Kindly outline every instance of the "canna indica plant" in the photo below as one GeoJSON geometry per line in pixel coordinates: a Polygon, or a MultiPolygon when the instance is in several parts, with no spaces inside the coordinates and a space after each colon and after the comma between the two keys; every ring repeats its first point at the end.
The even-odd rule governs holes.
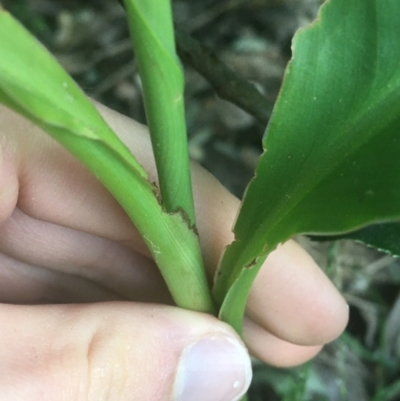
{"type": "Polygon", "coordinates": [[[194,213],[184,113],[184,76],[175,48],[170,0],[124,0],[133,44],[141,78],[146,112],[158,171],[159,187],[149,182],[145,171],[102,118],[87,97],[47,51],[5,10],[0,9],[0,102],[34,122],[81,160],[118,200],[142,235],[162,274],[177,305],[181,307],[217,315],[240,332],[248,293],[262,263],[279,244],[298,234],[311,234],[316,236],[347,235],[364,240],[398,253],[400,209],[400,2],[396,0],[329,0],[322,6],[316,21],[296,34],[293,41],[293,56],[287,67],[283,84],[263,140],[264,153],[260,158],[255,174],[246,191],[234,229],[235,239],[221,257],[213,287],[209,288],[203,266],[194,213]]]}

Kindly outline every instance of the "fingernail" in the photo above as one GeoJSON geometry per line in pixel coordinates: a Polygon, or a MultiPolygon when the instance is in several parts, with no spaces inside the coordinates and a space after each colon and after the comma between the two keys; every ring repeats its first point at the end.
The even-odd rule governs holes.
{"type": "Polygon", "coordinates": [[[201,340],[195,343],[190,345],[183,351],[177,373],[175,388],[175,401],[234,401],[239,400],[249,387],[252,375],[251,363],[248,353],[241,343],[235,339],[223,336],[213,336],[201,340]]]}

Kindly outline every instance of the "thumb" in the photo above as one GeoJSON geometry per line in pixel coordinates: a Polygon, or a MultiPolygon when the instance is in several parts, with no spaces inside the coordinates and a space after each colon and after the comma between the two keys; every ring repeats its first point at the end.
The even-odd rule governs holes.
{"type": "Polygon", "coordinates": [[[134,400],[181,401],[225,401],[238,400],[248,388],[251,378],[251,367],[248,355],[240,340],[229,326],[208,315],[181,310],[175,307],[114,302],[82,305],[54,305],[38,306],[0,305],[0,389],[0,401],[32,400],[83,401],[130,401],[134,400]]]}

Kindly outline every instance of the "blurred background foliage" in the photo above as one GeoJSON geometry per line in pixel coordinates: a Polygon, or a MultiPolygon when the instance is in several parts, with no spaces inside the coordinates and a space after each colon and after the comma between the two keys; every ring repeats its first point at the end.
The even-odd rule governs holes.
{"type": "MultiPolygon", "coordinates": [[[[326,346],[319,356],[310,363],[293,369],[271,368],[254,359],[254,381],[250,391],[250,401],[379,401],[400,400],[400,273],[399,262],[390,256],[349,240],[319,243],[300,236],[298,241],[308,250],[345,296],[350,306],[351,318],[347,331],[335,342],[326,346]]],[[[125,114],[145,123],[138,73],[129,39],[123,10],[116,0],[2,0],[3,6],[16,16],[57,58],[90,96],[125,114]]],[[[290,43],[294,32],[314,19],[322,0],[173,0],[175,20],[178,26],[209,48],[236,73],[252,82],[271,104],[276,100],[286,64],[291,56],[290,43]]],[[[261,150],[261,138],[265,127],[252,116],[217,96],[209,83],[192,68],[185,65],[187,118],[191,156],[213,173],[231,192],[240,197],[249,181],[261,150]]]]}

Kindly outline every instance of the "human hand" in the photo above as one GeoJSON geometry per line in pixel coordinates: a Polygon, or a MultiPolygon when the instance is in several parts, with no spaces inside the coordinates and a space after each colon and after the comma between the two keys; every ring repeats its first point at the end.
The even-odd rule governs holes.
{"type": "MultiPolygon", "coordinates": [[[[139,235],[119,205],[97,180],[69,153],[40,130],[7,109],[0,107],[0,302],[0,401],[29,400],[125,401],[132,400],[226,401],[236,399],[247,389],[251,374],[248,355],[232,329],[212,316],[182,310],[174,307],[160,275],[139,235]]],[[[273,365],[288,366],[302,363],[314,356],[324,344],[339,335],[347,322],[348,308],[342,297],[303,249],[291,240],[272,253],[261,270],[250,294],[244,330],[244,341],[252,354],[273,365]]],[[[209,174],[194,163],[193,172],[197,219],[206,264],[210,279],[223,249],[232,240],[231,228],[240,203],[209,174]]],[[[146,128],[99,105],[100,111],[148,171],[152,181],[156,180],[155,167],[146,128]]]]}

